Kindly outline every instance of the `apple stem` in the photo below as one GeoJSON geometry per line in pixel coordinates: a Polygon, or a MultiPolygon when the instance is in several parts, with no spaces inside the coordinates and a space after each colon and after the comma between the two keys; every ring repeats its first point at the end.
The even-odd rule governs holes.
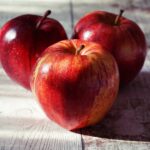
{"type": "Polygon", "coordinates": [[[75,55],[78,55],[85,46],[85,45],[82,44],[79,48],[78,50],[77,48],[75,55]]]}
{"type": "Polygon", "coordinates": [[[51,10],[47,10],[43,16],[38,22],[36,26],[36,30],[37,29],[41,26],[43,22],[48,16],[49,15],[51,14],[51,10]]]}
{"type": "Polygon", "coordinates": [[[119,24],[119,21],[123,14],[124,10],[122,9],[121,9],[119,14],[116,18],[114,24],[117,25],[119,24]]]}

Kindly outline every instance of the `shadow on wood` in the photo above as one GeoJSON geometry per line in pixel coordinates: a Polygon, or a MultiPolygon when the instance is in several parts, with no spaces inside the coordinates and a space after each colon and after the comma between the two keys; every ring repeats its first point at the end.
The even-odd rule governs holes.
{"type": "Polygon", "coordinates": [[[148,141],[150,141],[150,73],[142,72],[141,72],[138,77],[134,80],[134,82],[126,87],[120,90],[117,100],[113,107],[106,117],[99,123],[94,126],[92,126],[82,129],[81,131],[83,135],[87,135],[99,137],[104,138],[114,139],[127,140],[148,141]]]}

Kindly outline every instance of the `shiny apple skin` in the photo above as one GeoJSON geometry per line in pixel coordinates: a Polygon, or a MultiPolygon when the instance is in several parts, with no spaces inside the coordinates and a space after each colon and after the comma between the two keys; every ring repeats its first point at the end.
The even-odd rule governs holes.
{"type": "Polygon", "coordinates": [[[27,89],[30,89],[30,76],[32,68],[36,61],[40,56],[43,51],[50,45],[55,43],[61,40],[67,39],[67,36],[65,31],[61,24],[57,21],[51,18],[46,18],[43,22],[39,28],[36,28],[37,24],[41,18],[41,16],[33,15],[28,14],[30,15],[23,15],[15,18],[9,21],[1,28],[0,39],[0,57],[1,63],[5,71],[11,79],[12,79],[27,89]]]}
{"type": "Polygon", "coordinates": [[[117,65],[115,60],[111,54],[103,50],[100,45],[92,42],[87,42],[79,40],[64,40],[53,45],[47,48],[42,57],[38,61],[34,68],[33,75],[31,81],[31,86],[33,93],[34,93],[43,109],[49,118],[68,130],[72,130],[85,127],[96,123],[101,120],[110,109],[116,98],[118,92],[119,80],[119,73],[117,65]],[[77,49],[82,45],[86,46],[80,52],[79,54],[75,54],[77,49]]]}
{"type": "Polygon", "coordinates": [[[119,68],[120,76],[120,82],[122,86],[124,86],[128,84],[134,79],[141,69],[144,63],[146,55],[146,42],[145,37],[142,31],[137,24],[130,20],[123,17],[121,17],[118,25],[114,24],[117,15],[108,12],[100,11],[96,11],[88,14],[83,17],[79,20],[75,26],[74,31],[72,38],[74,39],[78,39],[95,42],[99,43],[108,51],[112,53],[116,60],[119,68]]]}

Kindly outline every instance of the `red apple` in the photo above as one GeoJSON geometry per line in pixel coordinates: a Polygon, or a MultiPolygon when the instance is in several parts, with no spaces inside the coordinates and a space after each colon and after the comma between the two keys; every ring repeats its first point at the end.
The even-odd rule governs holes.
{"type": "Polygon", "coordinates": [[[133,80],[138,73],[141,69],[143,65],[146,55],[146,43],[145,38],[143,33],[137,24],[130,20],[126,18],[122,17],[123,10],[121,10],[119,15],[118,16],[114,14],[108,12],[100,11],[96,11],[88,14],[81,18],[74,28],[74,33],[72,38],[76,39],[80,39],[88,41],[91,41],[99,43],[108,51],[112,53],[116,60],[119,67],[121,85],[126,85],[133,80]]]}
{"type": "Polygon", "coordinates": [[[53,45],[47,48],[42,57],[38,61],[33,71],[33,75],[31,81],[31,87],[37,98],[42,107],[49,118],[57,123],[63,127],[71,130],[84,127],[90,125],[94,124],[101,120],[111,107],[115,100],[118,89],[119,81],[118,68],[115,60],[112,55],[107,52],[98,44],[91,42],[87,42],[79,40],[64,40],[53,45]]]}
{"type": "Polygon", "coordinates": [[[11,79],[15,80],[16,82],[20,84],[24,87],[28,89],[30,89],[30,76],[32,68],[36,61],[40,56],[43,51],[50,45],[55,43],[61,40],[67,39],[67,36],[65,31],[61,24],[57,21],[51,18],[47,18],[47,16],[52,12],[48,11],[47,11],[43,17],[41,16],[33,15],[29,14],[20,16],[13,19],[9,21],[1,28],[0,39],[0,57],[1,63],[4,69],[11,79]]]}

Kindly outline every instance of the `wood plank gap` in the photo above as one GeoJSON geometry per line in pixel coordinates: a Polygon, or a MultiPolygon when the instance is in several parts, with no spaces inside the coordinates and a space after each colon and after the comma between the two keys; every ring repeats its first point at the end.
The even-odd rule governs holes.
{"type": "Polygon", "coordinates": [[[85,150],[85,145],[84,142],[85,144],[84,139],[82,133],[82,129],[80,129],[81,138],[81,142],[82,150],[85,150]]]}
{"type": "Polygon", "coordinates": [[[71,24],[71,28],[73,32],[74,24],[74,15],[73,4],[72,0],[70,0],[69,4],[70,8],[70,12],[71,24]]]}

